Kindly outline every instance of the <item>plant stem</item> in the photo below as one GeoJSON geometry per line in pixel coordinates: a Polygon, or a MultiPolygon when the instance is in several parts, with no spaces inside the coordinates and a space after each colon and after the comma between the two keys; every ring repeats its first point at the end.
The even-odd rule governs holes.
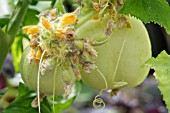
{"type": "Polygon", "coordinates": [[[9,26],[7,30],[7,34],[2,31],[2,29],[0,29],[0,55],[1,53],[0,58],[0,71],[1,71],[3,63],[4,63],[6,56],[12,44],[19,29],[20,25],[22,22],[24,18],[28,8],[29,4],[29,0],[20,0],[18,1],[20,5],[17,5],[17,9],[16,13],[17,12],[14,16],[10,21],[9,26]]]}
{"type": "Polygon", "coordinates": [[[75,26],[76,30],[80,27],[90,19],[97,13],[95,10],[91,10],[91,11],[86,14],[86,15],[79,19],[79,21],[77,25],[75,26]]]}

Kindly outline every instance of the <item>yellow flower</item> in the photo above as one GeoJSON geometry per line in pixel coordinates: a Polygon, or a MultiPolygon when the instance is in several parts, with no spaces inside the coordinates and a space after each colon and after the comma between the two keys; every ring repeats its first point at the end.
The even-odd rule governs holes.
{"type": "Polygon", "coordinates": [[[39,30],[37,26],[32,26],[34,27],[29,28],[27,34],[34,34],[39,33],[39,30]]]}
{"type": "Polygon", "coordinates": [[[44,17],[42,17],[42,23],[45,28],[49,30],[51,29],[51,25],[49,21],[44,17]]]}
{"type": "Polygon", "coordinates": [[[33,27],[31,25],[29,26],[25,26],[21,29],[26,33],[27,33],[29,28],[33,27]]]}
{"type": "Polygon", "coordinates": [[[72,24],[76,23],[78,19],[77,20],[77,15],[73,13],[67,13],[63,15],[62,18],[62,23],[66,25],[68,24],[72,24]]]}
{"type": "Polygon", "coordinates": [[[39,28],[36,26],[26,26],[22,28],[25,33],[29,35],[30,34],[34,34],[39,33],[39,28]]]}

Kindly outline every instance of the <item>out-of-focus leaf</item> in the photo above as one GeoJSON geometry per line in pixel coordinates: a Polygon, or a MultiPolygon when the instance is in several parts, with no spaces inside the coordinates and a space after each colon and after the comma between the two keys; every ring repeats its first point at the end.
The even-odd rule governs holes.
{"type": "MultiPolygon", "coordinates": [[[[36,93],[35,92],[31,90],[23,84],[21,82],[18,88],[18,93],[19,91],[18,95],[15,100],[11,103],[10,104],[2,113],[38,113],[38,109],[36,108],[32,108],[31,105],[32,102],[35,98],[36,97],[36,93]]],[[[45,99],[41,102],[40,106],[41,104],[41,113],[52,113],[50,104],[46,98],[43,98],[45,99]]]]}
{"type": "Polygon", "coordinates": [[[20,62],[23,50],[22,41],[22,36],[17,36],[14,41],[11,47],[11,51],[13,60],[13,62],[15,69],[16,72],[19,72],[20,66],[20,62]]]}
{"type": "Polygon", "coordinates": [[[56,7],[58,12],[63,14],[66,13],[65,8],[63,4],[63,0],[57,0],[54,6],[55,9],[56,7]]]}
{"type": "Polygon", "coordinates": [[[159,86],[158,87],[160,90],[163,96],[163,98],[170,113],[170,95],[169,97],[170,91],[170,86],[169,88],[170,84],[170,55],[169,55],[164,51],[160,53],[157,58],[152,58],[146,62],[146,65],[151,67],[151,68],[155,70],[155,75],[156,73],[155,77],[158,82],[159,82],[159,86]]]}
{"type": "Polygon", "coordinates": [[[31,0],[33,1],[29,4],[32,5],[37,5],[38,1],[34,0],[31,0]]]}
{"type": "Polygon", "coordinates": [[[3,113],[37,113],[37,109],[31,107],[31,103],[32,101],[35,97],[35,93],[32,91],[28,89],[30,88],[25,87],[24,84],[20,83],[19,88],[18,86],[18,91],[19,93],[15,100],[7,107],[8,108],[4,110],[3,113]]]}
{"type": "Polygon", "coordinates": [[[0,98],[4,95],[2,94],[6,94],[5,93],[8,89],[9,88],[4,88],[0,90],[0,98]]]}
{"type": "Polygon", "coordinates": [[[0,17],[0,27],[3,28],[9,21],[9,16],[8,15],[0,17]]]}
{"type": "Polygon", "coordinates": [[[9,40],[10,38],[8,34],[6,34],[0,27],[0,54],[1,52],[0,59],[0,73],[2,68],[2,67],[8,52],[8,47],[9,49],[8,45],[9,47],[9,40]]]}
{"type": "Polygon", "coordinates": [[[36,10],[30,9],[29,8],[25,16],[23,23],[25,25],[33,25],[37,24],[39,20],[38,19],[36,16],[37,15],[40,13],[36,10]]]}
{"type": "Polygon", "coordinates": [[[52,0],[51,5],[52,9],[53,8],[56,2],[56,0],[52,0]]]}

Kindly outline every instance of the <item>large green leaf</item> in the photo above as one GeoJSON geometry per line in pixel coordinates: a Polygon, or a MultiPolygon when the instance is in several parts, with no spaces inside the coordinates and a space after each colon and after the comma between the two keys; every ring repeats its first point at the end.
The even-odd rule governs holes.
{"type": "Polygon", "coordinates": [[[160,90],[163,96],[163,98],[166,104],[169,111],[170,111],[170,95],[169,97],[170,91],[170,55],[169,55],[164,51],[160,53],[157,58],[152,58],[146,62],[146,65],[151,67],[151,68],[155,70],[155,75],[156,73],[155,77],[158,82],[159,82],[159,86],[158,87],[160,90]]]}
{"type": "Polygon", "coordinates": [[[8,34],[6,34],[0,27],[0,71],[1,73],[2,66],[4,62],[9,49],[9,48],[8,45],[9,47],[9,42],[10,38],[8,34]]]}
{"type": "Polygon", "coordinates": [[[169,22],[170,16],[170,8],[167,2],[165,1],[167,0],[126,0],[124,4],[122,9],[119,12],[119,13],[124,14],[129,14],[138,18],[144,22],[146,23],[148,22],[152,22],[152,21],[159,24],[160,25],[166,28],[167,32],[170,33],[170,20],[169,22]]]}
{"type": "Polygon", "coordinates": [[[9,22],[7,29],[7,33],[9,34],[4,33],[0,27],[0,54],[1,52],[0,61],[0,72],[2,67],[2,66],[5,60],[9,49],[10,49],[11,45],[12,44],[19,29],[20,25],[22,22],[27,11],[29,4],[29,0],[23,0],[25,1],[19,0],[17,5],[16,8],[13,13],[15,13],[15,14],[11,19],[9,22]]]}

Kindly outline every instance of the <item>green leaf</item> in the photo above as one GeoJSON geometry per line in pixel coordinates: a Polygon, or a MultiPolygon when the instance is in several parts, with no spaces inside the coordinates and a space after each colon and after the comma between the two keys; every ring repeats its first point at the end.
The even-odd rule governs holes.
{"type": "Polygon", "coordinates": [[[37,113],[37,109],[31,107],[31,103],[34,98],[36,97],[33,91],[29,90],[30,89],[25,86],[23,85],[25,84],[20,83],[19,88],[18,86],[18,91],[19,93],[15,100],[7,107],[8,108],[4,110],[3,113],[37,113]]]}
{"type": "Polygon", "coordinates": [[[28,9],[28,10],[25,16],[23,23],[25,25],[33,25],[37,24],[39,20],[36,16],[37,15],[40,13],[36,10],[32,9],[28,9]]]}
{"type": "Polygon", "coordinates": [[[63,3],[63,0],[57,0],[54,6],[55,9],[56,7],[58,12],[63,14],[66,13],[63,3]]]}
{"type": "Polygon", "coordinates": [[[151,68],[155,70],[155,75],[156,73],[155,77],[158,82],[159,82],[159,86],[158,87],[160,90],[163,96],[163,98],[169,111],[170,111],[170,95],[169,97],[170,91],[170,86],[169,88],[170,84],[170,55],[169,55],[164,51],[160,53],[157,58],[152,58],[146,62],[146,65],[151,67],[151,68]]]}
{"type": "Polygon", "coordinates": [[[138,18],[144,22],[146,23],[154,21],[152,22],[154,22],[164,27],[165,29],[166,27],[166,31],[170,34],[170,20],[169,22],[170,16],[170,8],[167,2],[165,1],[167,0],[126,0],[124,4],[122,9],[119,12],[119,13],[124,14],[129,14],[138,18]]]}
{"type": "Polygon", "coordinates": [[[15,68],[15,72],[19,72],[20,66],[20,62],[23,50],[22,41],[22,36],[17,36],[19,37],[16,37],[11,47],[11,51],[13,60],[13,63],[15,68]]]}
{"type": "Polygon", "coordinates": [[[1,52],[0,61],[0,72],[2,67],[2,66],[5,60],[9,49],[10,49],[11,45],[12,44],[19,29],[20,25],[22,22],[27,11],[29,5],[29,1],[27,0],[21,1],[23,0],[19,0],[16,10],[13,11],[16,12],[16,15],[13,16],[10,21],[8,25],[7,33],[9,34],[4,33],[0,27],[0,54],[1,52]]]}
{"type": "Polygon", "coordinates": [[[9,46],[8,48],[9,44],[9,39],[10,39],[9,35],[7,35],[0,27],[0,73],[4,62],[9,49],[9,46]]]}
{"type": "Polygon", "coordinates": [[[0,17],[0,27],[3,28],[9,21],[9,16],[8,15],[0,17]]]}

